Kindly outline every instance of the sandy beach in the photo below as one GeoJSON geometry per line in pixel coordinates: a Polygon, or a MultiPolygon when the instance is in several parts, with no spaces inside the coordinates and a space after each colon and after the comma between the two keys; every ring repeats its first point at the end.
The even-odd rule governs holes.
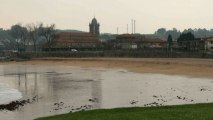
{"type": "Polygon", "coordinates": [[[6,113],[4,111],[0,112],[0,116],[6,120],[27,120],[45,116],[68,113],[69,112],[84,109],[101,109],[110,108],[131,107],[136,106],[140,107],[145,106],[160,105],[176,105],[185,104],[208,103],[213,101],[212,95],[213,91],[212,84],[213,72],[213,60],[209,59],[177,59],[159,58],[155,59],[147,58],[39,58],[27,61],[15,62],[0,62],[0,89],[4,90],[2,95],[7,97],[1,97],[0,102],[4,103],[4,101],[13,101],[13,99],[19,99],[19,94],[23,95],[21,99],[10,104],[0,106],[0,109],[5,110],[13,110],[6,113]]]}
{"type": "MultiPolygon", "coordinates": [[[[94,67],[113,68],[119,68],[126,69],[133,72],[144,73],[158,73],[174,75],[185,75],[189,76],[208,77],[213,77],[213,60],[211,59],[200,59],[180,58],[169,59],[167,58],[36,58],[38,59],[33,59],[29,61],[21,62],[8,62],[11,64],[32,64],[39,65],[37,64],[43,65],[41,64],[54,65],[60,65],[71,66],[90,67],[94,67]]],[[[1,64],[9,64],[7,63],[0,63],[1,64]]]]}

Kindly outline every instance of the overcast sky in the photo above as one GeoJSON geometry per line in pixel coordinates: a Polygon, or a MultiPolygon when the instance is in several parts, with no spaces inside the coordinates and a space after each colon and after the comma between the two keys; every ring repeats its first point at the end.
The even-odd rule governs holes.
{"type": "Polygon", "coordinates": [[[157,28],[164,27],[168,29],[176,28],[182,30],[186,28],[205,28],[209,29],[213,28],[213,16],[212,12],[213,0],[0,0],[0,28],[8,29],[12,25],[19,23],[25,24],[33,22],[42,22],[48,24],[55,23],[57,28],[62,29],[75,29],[79,30],[88,31],[88,26],[91,19],[95,16],[100,24],[101,33],[116,33],[116,28],[119,27],[119,33],[126,33],[127,24],[131,25],[131,19],[136,19],[136,32],[141,33],[153,33],[157,28]]]}

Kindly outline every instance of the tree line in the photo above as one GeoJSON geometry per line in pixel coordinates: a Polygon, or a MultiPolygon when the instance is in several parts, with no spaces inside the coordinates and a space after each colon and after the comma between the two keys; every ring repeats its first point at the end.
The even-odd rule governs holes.
{"type": "MultiPolygon", "coordinates": [[[[185,32],[181,33],[179,37],[177,39],[178,49],[180,50],[191,51],[195,51],[204,50],[206,49],[205,44],[205,40],[204,42],[202,38],[196,38],[193,33],[189,32],[183,33],[185,32]]],[[[174,43],[171,35],[169,35],[167,39],[167,46],[169,51],[171,51],[173,47],[173,45],[174,43]]]]}
{"type": "MultiPolygon", "coordinates": [[[[9,50],[26,51],[27,47],[30,45],[33,51],[38,51],[38,46],[46,46],[46,48],[50,48],[50,47],[52,43],[55,38],[55,33],[59,30],[56,30],[55,25],[56,24],[46,25],[42,24],[44,23],[40,23],[34,24],[36,23],[31,23],[26,25],[18,24],[13,25],[10,29],[6,30],[0,28],[0,48],[2,43],[4,47],[4,49],[9,50]]],[[[168,49],[171,49],[173,41],[176,40],[180,43],[183,40],[187,39],[188,41],[193,40],[196,38],[202,37],[213,36],[213,29],[208,30],[206,29],[192,29],[190,28],[183,31],[178,30],[175,28],[168,30],[165,28],[160,28],[152,35],[155,37],[166,39],[168,40],[168,49]],[[190,36],[191,36],[190,40],[188,40],[190,36]]],[[[101,37],[103,37],[107,39],[112,39],[113,34],[102,34],[101,37]]]]}
{"type": "Polygon", "coordinates": [[[208,30],[204,28],[205,29],[198,28],[200,29],[191,29],[193,28],[186,29],[181,32],[182,31],[175,29],[177,28],[170,29],[172,30],[168,30],[165,28],[160,28],[153,34],[160,38],[164,38],[164,39],[168,38],[169,34],[170,35],[172,36],[174,40],[177,40],[182,33],[191,33],[197,38],[212,36],[213,36],[213,29],[208,30]]]}
{"type": "Polygon", "coordinates": [[[35,51],[36,53],[38,46],[42,46],[45,45],[49,48],[51,44],[54,39],[56,30],[55,28],[55,24],[47,25],[46,26],[42,23],[38,23],[36,24],[32,23],[30,24],[24,25],[20,24],[16,24],[12,26],[11,27],[9,30],[6,30],[0,29],[0,43],[4,45],[4,49],[7,50],[13,50],[22,51],[26,51],[26,50],[28,46],[32,46],[34,52],[35,51]]]}

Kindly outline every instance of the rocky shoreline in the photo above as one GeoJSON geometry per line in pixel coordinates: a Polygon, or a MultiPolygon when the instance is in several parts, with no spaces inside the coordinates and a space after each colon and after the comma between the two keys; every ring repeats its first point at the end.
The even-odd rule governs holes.
{"type": "Polygon", "coordinates": [[[14,111],[22,107],[27,104],[31,104],[37,100],[38,98],[38,96],[35,96],[31,99],[21,100],[13,101],[8,104],[4,104],[0,105],[0,111],[6,110],[9,111],[14,111]]]}

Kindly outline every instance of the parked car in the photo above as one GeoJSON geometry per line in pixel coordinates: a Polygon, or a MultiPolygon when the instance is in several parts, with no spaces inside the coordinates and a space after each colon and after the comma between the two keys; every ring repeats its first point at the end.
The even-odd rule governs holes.
{"type": "Polygon", "coordinates": [[[71,49],[71,52],[77,52],[77,50],[75,49],[71,49]]]}

